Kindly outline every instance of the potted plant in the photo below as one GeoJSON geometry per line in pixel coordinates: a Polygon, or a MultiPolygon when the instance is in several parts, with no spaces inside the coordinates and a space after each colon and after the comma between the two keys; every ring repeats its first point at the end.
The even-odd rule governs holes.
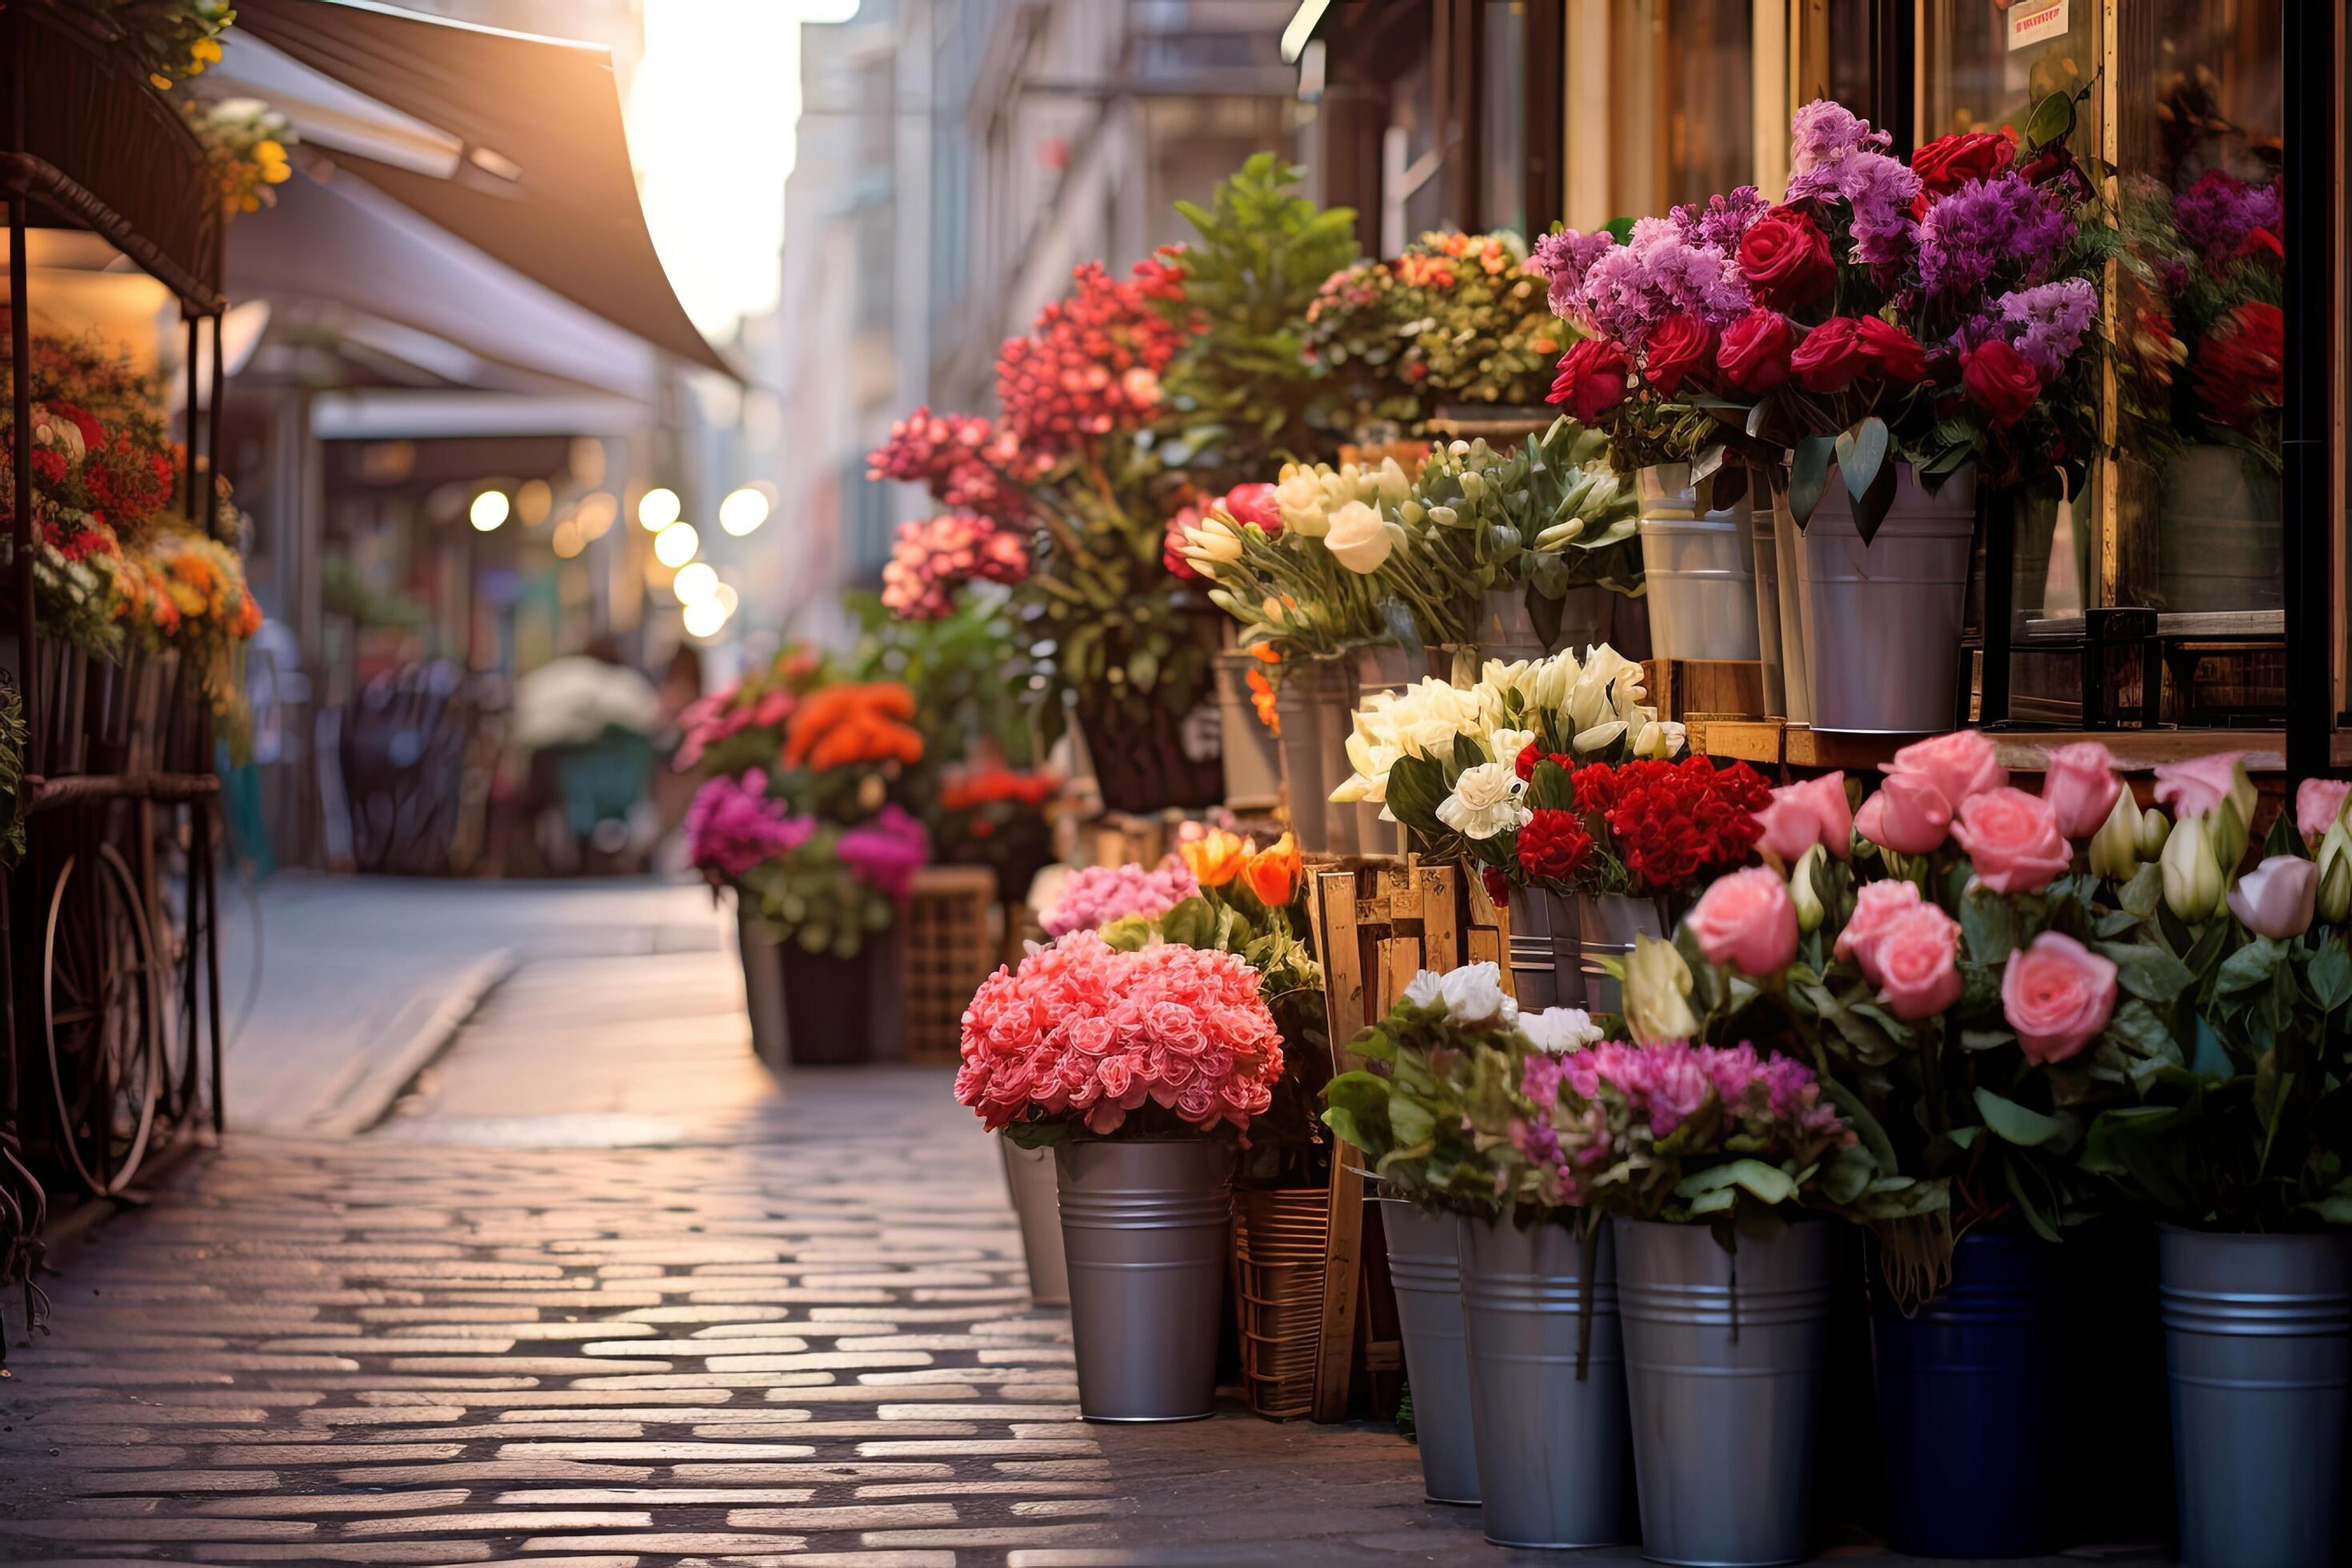
{"type": "Polygon", "coordinates": [[[1082,1413],[1090,1421],[1146,1422],[1198,1419],[1213,1414],[1216,1345],[1224,1280],[1234,1144],[1223,1129],[1241,1134],[1269,1108],[1285,1063],[1278,1026],[1260,994],[1258,974],[1235,954],[1161,942],[1123,952],[1092,931],[1073,931],[983,982],[965,1016],[956,1099],[1020,1143],[1055,1147],[1082,1413]]]}
{"type": "Polygon", "coordinates": [[[2352,915],[2352,849],[2343,784],[2312,780],[2273,827],[2259,864],[2239,878],[2252,788],[2231,757],[2174,765],[2158,792],[2179,816],[2152,863],[2129,873],[2121,893],[2143,969],[2166,977],[2162,1013],[2176,1045],[2142,1085],[2143,1104],[2105,1110],[2090,1125],[2082,1164],[2158,1224],[2159,1289],[2167,1353],[2182,1561],[2265,1565],[2337,1561],[2344,1548],[2341,1487],[2352,1342],[2352,1184],[2343,1153],[2352,1118],[2352,1044],[2347,1037],[2352,972],[2345,923],[2352,915]]]}
{"type": "Polygon", "coordinates": [[[1522,1015],[1504,993],[1494,963],[1416,975],[1388,1016],[1350,1045],[1370,1066],[1333,1079],[1324,1120],[1365,1154],[1381,1181],[1383,1214],[1429,1495],[1436,1501],[1482,1501],[1487,1539],[1503,1545],[1561,1548],[1612,1543],[1628,1536],[1631,1450],[1606,1226],[1580,1203],[1582,1190],[1541,1161],[1543,1116],[1520,1087],[1538,1059],[1596,1041],[1601,1032],[1570,1008],[1522,1015]]]}
{"type": "MultiPolygon", "coordinates": [[[[1622,463],[1684,457],[1705,415],[1743,448],[1790,449],[1784,507],[1804,546],[1794,553],[1812,725],[1818,728],[1899,732],[1937,731],[1950,723],[1978,480],[1997,490],[2071,479],[2095,448],[2095,278],[2114,243],[2090,182],[2066,153],[2074,105],[2055,94],[2038,107],[2022,137],[1973,133],[1930,142],[1905,163],[1885,152],[1892,139],[1829,100],[1808,104],[1792,119],[1791,182],[1777,207],[1749,188],[1633,226],[1627,240],[1565,232],[1545,256],[1558,304],[1594,336],[1564,355],[1555,395],[1576,412],[1629,434],[1622,463]],[[1672,437],[1664,449],[1644,443],[1662,429],[1672,437]]],[[[1693,459],[1695,475],[1717,461],[1704,447],[1693,459]]],[[[2007,605],[2006,584],[1988,602],[2007,605]]]]}

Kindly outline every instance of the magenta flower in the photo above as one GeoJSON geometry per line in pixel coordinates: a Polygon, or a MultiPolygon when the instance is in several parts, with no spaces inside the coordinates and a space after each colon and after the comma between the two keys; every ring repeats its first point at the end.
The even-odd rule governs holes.
{"type": "Polygon", "coordinates": [[[767,797],[765,773],[751,769],[740,780],[721,774],[704,782],[689,805],[684,825],[692,863],[732,880],[761,863],[799,847],[816,831],[814,818],[792,816],[785,802],[767,797]]]}
{"type": "Polygon", "coordinates": [[[886,805],[870,822],[840,834],[836,854],[852,877],[901,902],[909,895],[914,876],[929,860],[929,837],[922,825],[894,803],[886,805]]]}

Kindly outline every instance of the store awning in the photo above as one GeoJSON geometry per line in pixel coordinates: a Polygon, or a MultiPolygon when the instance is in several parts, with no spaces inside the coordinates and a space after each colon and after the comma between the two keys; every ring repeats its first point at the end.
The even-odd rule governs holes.
{"type": "Polygon", "coordinates": [[[453,378],[513,391],[536,384],[552,389],[592,390],[649,405],[656,394],[654,353],[644,341],[522,276],[448,233],[421,222],[392,199],[353,177],[320,183],[299,174],[278,189],[276,206],[239,217],[229,226],[226,273],[230,293],[237,300],[265,299],[309,324],[370,335],[361,318],[422,334],[521,377],[461,373],[453,378]]]}
{"type": "Polygon", "coordinates": [[[234,76],[236,36],[246,33],[295,61],[455,140],[459,153],[446,175],[432,170],[430,139],[410,139],[425,158],[325,141],[337,163],[415,212],[562,296],[679,359],[739,378],[737,371],[699,334],[677,301],[645,225],[629,157],[610,54],[603,47],[443,20],[362,0],[240,0],[224,68],[234,76]]]}

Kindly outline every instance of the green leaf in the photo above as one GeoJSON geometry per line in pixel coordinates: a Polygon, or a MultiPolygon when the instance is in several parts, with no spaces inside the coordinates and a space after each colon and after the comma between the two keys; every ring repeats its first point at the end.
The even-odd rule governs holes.
{"type": "Polygon", "coordinates": [[[2117,965],[2119,984],[2126,991],[2159,1007],[2168,1005],[2193,984],[2196,976],[2180,960],[2163,948],[2150,944],[2099,942],[2096,950],[2117,965]]]}
{"type": "Polygon", "coordinates": [[[2037,103],[2027,121],[2024,132],[2024,142],[2028,150],[2036,151],[2064,139],[2070,134],[2074,123],[2074,113],[2071,99],[2065,92],[2051,92],[2037,103]]]}
{"type": "Polygon", "coordinates": [[[1429,1108],[1412,1099],[1392,1094],[1388,1100],[1388,1113],[1391,1129],[1399,1147],[1417,1145],[1431,1138],[1435,1130],[1435,1119],[1429,1108]]]}
{"type": "Polygon", "coordinates": [[[2220,994],[2228,994],[2247,991],[2267,983],[2290,949],[2265,937],[2256,936],[2223,961],[2216,973],[2216,989],[2220,994]]]}
{"type": "Polygon", "coordinates": [[[1802,437],[1796,445],[1791,461],[1788,496],[1790,516],[1801,531],[1817,508],[1827,481],[1829,464],[1835,452],[1835,439],[1823,436],[1802,437]]]}
{"type": "Polygon", "coordinates": [[[1798,1184],[1784,1171],[1756,1159],[1740,1159],[1694,1173],[1676,1185],[1677,1195],[1696,1198],[1738,1185],[1767,1205],[1779,1205],[1795,1196],[1798,1184]]]}
{"type": "Polygon", "coordinates": [[[2011,1100],[1979,1086],[1974,1091],[1974,1100],[1988,1127],[2009,1142],[2028,1148],[2047,1145],[2060,1137],[2063,1129],[2056,1120],[2011,1100]]]}
{"type": "Polygon", "coordinates": [[[1873,414],[1835,437],[1835,447],[1840,471],[1850,497],[1858,507],[1866,497],[1888,452],[1889,432],[1885,421],[1873,414]]]}
{"type": "Polygon", "coordinates": [[[2310,961],[2305,970],[2305,980],[2323,1012],[2333,1014],[2352,1000],[2352,952],[2348,952],[2341,934],[2330,934],[2310,961]]]}
{"type": "Polygon", "coordinates": [[[1990,969],[2001,965],[2017,947],[2015,913],[2006,899],[1979,888],[1962,899],[1958,916],[1971,961],[1990,969]]]}

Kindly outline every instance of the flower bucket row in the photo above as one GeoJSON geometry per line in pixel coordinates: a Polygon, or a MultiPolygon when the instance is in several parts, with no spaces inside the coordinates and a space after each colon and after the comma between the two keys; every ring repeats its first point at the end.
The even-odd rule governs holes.
{"type": "MultiPolygon", "coordinates": [[[[2248,842],[2257,795],[2234,756],[2163,765],[2145,810],[2096,744],[2057,752],[2036,795],[2012,786],[1985,738],[1965,731],[1903,749],[1858,812],[1840,774],[1762,791],[1699,759],[1662,768],[1716,777],[1623,815],[1624,768],[1569,776],[1583,856],[1503,872],[1530,887],[1586,891],[1685,843],[1659,823],[1718,804],[1726,825],[1666,899],[1679,923],[1599,963],[1623,988],[1617,1011],[1518,1010],[1492,968],[1431,977],[1350,1050],[1369,1065],[1331,1082],[1326,1118],[1398,1197],[1456,1223],[1465,1363],[1447,1332],[1406,1340],[1418,1409],[1454,1408],[1429,1391],[1458,1383],[1495,1540],[1582,1545],[1631,1538],[1615,1477],[1632,1465],[1645,1552],[1666,1562],[1769,1563],[1802,1556],[1835,1226],[1858,1225],[1870,1237],[1873,1348],[1893,1544],[1923,1556],[2021,1556],[2055,1548],[2055,1464],[2041,1439],[1986,1449],[1982,1424],[2046,1435],[2056,1418],[2060,1248],[2095,1218],[2154,1221],[2159,1268],[2154,1310],[2166,1338],[2183,1560],[2194,1563],[2315,1563],[2342,1549],[2338,1489],[2352,1354],[2352,784],[2309,782],[2257,851],[2248,842]],[[1556,1379],[1542,1398],[1481,1383],[1481,1333],[1536,1332],[1524,1316],[1485,1327],[1498,1299],[1549,1318],[1552,1358],[1520,1344],[1491,1354],[1556,1379]],[[1529,1453],[1591,1455],[1601,1447],[1618,1460],[1527,1467],[1529,1453]],[[1710,1366],[1742,1374],[1679,1382],[1664,1370],[1710,1366]]],[[[1400,1268],[1423,1269],[1442,1236],[1399,1226],[1400,1268]]],[[[1442,1429],[1423,1422],[1433,1496],[1450,1485],[1442,1429]]],[[[1492,867],[1495,837],[1528,834],[1533,810],[1470,847],[1492,867]]]]}

